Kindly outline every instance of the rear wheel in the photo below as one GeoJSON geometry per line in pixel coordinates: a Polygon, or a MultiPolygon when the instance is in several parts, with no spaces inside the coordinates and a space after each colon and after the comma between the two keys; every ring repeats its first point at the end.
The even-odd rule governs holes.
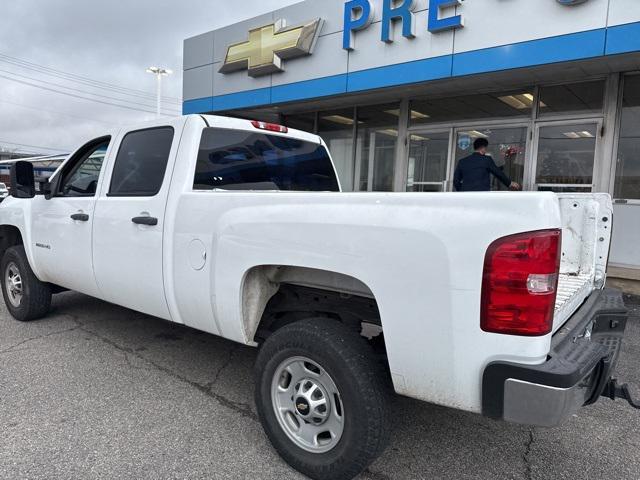
{"type": "Polygon", "coordinates": [[[364,470],[385,448],[388,438],[388,403],[390,390],[387,373],[379,363],[365,340],[339,322],[326,319],[309,319],[286,326],[269,337],[261,348],[256,365],[256,402],[260,419],[270,440],[280,455],[295,469],[314,479],[321,480],[351,479],[364,470]]]}
{"type": "Polygon", "coordinates": [[[28,321],[40,318],[48,313],[51,302],[51,289],[49,285],[39,280],[33,272],[30,266],[23,246],[19,245],[7,249],[0,264],[0,270],[3,274],[2,291],[5,303],[12,316],[19,321],[28,321]]]}

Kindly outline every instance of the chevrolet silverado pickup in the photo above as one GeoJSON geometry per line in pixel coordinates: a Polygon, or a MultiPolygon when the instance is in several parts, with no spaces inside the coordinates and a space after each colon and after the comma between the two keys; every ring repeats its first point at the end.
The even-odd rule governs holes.
{"type": "Polygon", "coordinates": [[[602,396],[624,397],[627,391],[612,379],[628,317],[620,291],[604,288],[612,225],[612,204],[607,194],[512,193],[343,193],[325,142],[318,136],[264,122],[194,115],[112,131],[81,146],[37,190],[31,163],[20,161],[11,168],[11,196],[0,205],[0,269],[3,297],[11,315],[22,322],[46,316],[53,294],[70,289],[259,349],[255,371],[255,402],[262,425],[278,453],[292,466],[313,479],[349,479],[365,469],[384,449],[388,437],[393,393],[506,421],[555,427],[602,396]]]}

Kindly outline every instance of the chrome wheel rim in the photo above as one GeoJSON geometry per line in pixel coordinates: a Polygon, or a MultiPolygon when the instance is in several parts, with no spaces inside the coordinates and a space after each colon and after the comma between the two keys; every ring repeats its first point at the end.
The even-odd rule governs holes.
{"type": "Polygon", "coordinates": [[[12,306],[19,307],[23,297],[23,289],[21,275],[17,266],[14,262],[10,262],[5,269],[5,286],[8,298],[12,306]]]}
{"type": "Polygon", "coordinates": [[[310,453],[324,453],[330,451],[339,443],[344,431],[344,410],[339,390],[331,377],[317,362],[305,357],[292,357],[282,362],[275,371],[272,382],[271,395],[275,414],[282,429],[294,444],[310,453]]]}

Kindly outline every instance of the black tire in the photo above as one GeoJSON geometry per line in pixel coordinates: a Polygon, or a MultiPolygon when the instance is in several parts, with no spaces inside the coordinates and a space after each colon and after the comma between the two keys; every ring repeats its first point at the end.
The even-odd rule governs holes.
{"type": "Polygon", "coordinates": [[[295,469],[315,480],[342,480],[352,479],[368,467],[386,448],[389,436],[389,403],[391,396],[390,380],[387,373],[364,338],[337,321],[325,318],[300,321],[286,326],[269,336],[261,348],[256,363],[256,378],[255,399],[260,420],[273,446],[284,460],[295,469]],[[271,393],[274,376],[283,363],[294,357],[305,357],[317,363],[331,377],[339,391],[344,413],[344,429],[338,443],[329,452],[317,453],[307,451],[292,441],[281,426],[276,415],[271,393]]]}
{"type": "Polygon", "coordinates": [[[50,308],[52,292],[49,284],[40,281],[33,272],[30,266],[23,245],[11,247],[6,250],[0,264],[0,268],[2,291],[5,303],[12,316],[17,320],[25,322],[35,320],[41,318],[47,314],[50,308]],[[7,289],[7,272],[10,266],[15,266],[19,272],[22,288],[22,297],[17,306],[10,296],[11,294],[7,289]]]}

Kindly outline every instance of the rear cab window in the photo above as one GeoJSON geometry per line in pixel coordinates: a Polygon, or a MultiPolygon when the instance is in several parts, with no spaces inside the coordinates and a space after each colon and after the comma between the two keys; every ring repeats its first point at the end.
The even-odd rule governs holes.
{"type": "Polygon", "coordinates": [[[206,128],[203,132],[197,162],[193,186],[194,190],[306,191],[323,191],[338,192],[339,186],[335,171],[326,148],[319,144],[294,138],[257,132],[214,128],[206,128]]]}

